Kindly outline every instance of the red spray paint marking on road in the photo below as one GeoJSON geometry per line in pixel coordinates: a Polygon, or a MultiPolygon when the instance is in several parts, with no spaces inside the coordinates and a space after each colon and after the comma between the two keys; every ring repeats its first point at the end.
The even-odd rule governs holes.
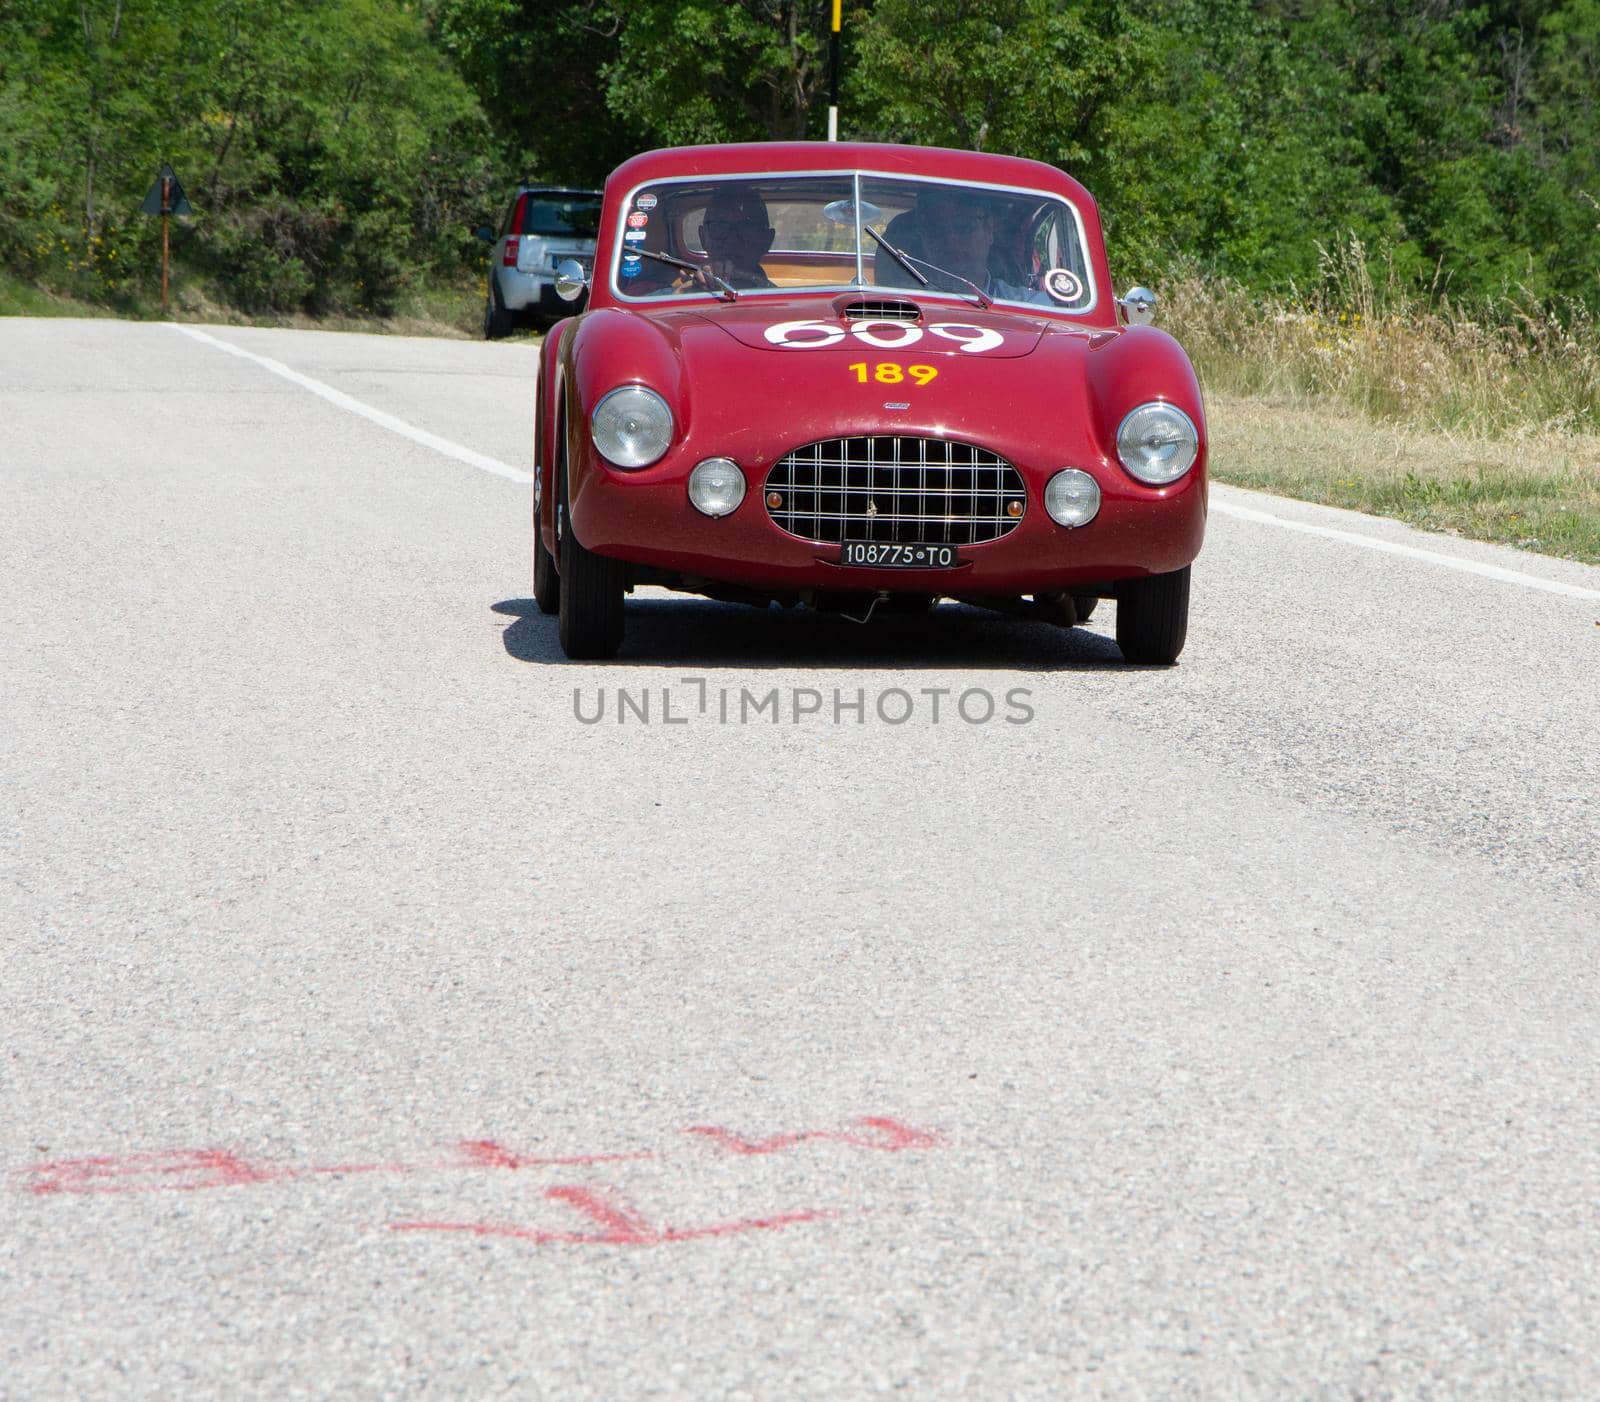
{"type": "Polygon", "coordinates": [[[509,1224],[408,1221],[390,1223],[390,1230],[451,1232],[513,1238],[541,1245],[558,1244],[649,1246],[765,1230],[832,1218],[837,1214],[812,1210],[786,1213],[760,1218],[748,1218],[696,1227],[654,1226],[618,1194],[606,1194],[597,1189],[576,1186],[551,1188],[543,1194],[548,1200],[564,1202],[603,1228],[598,1232],[555,1232],[509,1224]]]}
{"type": "MultiPolygon", "coordinates": [[[[517,1169],[586,1166],[660,1158],[652,1150],[555,1156],[519,1154],[493,1140],[459,1140],[456,1159],[448,1164],[416,1165],[403,1162],[284,1166],[258,1166],[224,1149],[186,1149],[42,1161],[22,1172],[20,1186],[35,1195],[137,1193],[210,1189],[284,1181],[304,1176],[379,1173],[406,1174],[428,1167],[463,1169],[517,1169]]],[[[724,1152],[742,1156],[763,1155],[786,1151],[809,1141],[824,1141],[883,1152],[940,1147],[945,1142],[939,1135],[885,1116],[856,1119],[854,1130],[805,1130],[751,1140],[719,1126],[694,1126],[682,1131],[709,1140],[724,1152]]]]}
{"type": "Polygon", "coordinates": [[[37,1195],[61,1193],[92,1194],[186,1191],[264,1183],[292,1175],[292,1171],[254,1167],[232,1153],[217,1149],[163,1151],[47,1161],[31,1167],[25,1188],[37,1195]]]}
{"type": "Polygon", "coordinates": [[[466,1166],[514,1169],[533,1167],[564,1166],[585,1166],[602,1163],[653,1159],[655,1155],[651,1151],[565,1156],[540,1156],[515,1154],[493,1140],[463,1140],[457,1145],[466,1166]]]}
{"type": "Polygon", "coordinates": [[[718,1126],[693,1126],[683,1132],[708,1138],[727,1152],[743,1156],[763,1155],[787,1150],[806,1141],[827,1141],[886,1152],[898,1152],[906,1149],[941,1147],[944,1141],[934,1132],[919,1130],[888,1117],[865,1117],[853,1122],[876,1132],[874,1137],[846,1131],[817,1130],[781,1133],[765,1139],[749,1140],[718,1126]]]}

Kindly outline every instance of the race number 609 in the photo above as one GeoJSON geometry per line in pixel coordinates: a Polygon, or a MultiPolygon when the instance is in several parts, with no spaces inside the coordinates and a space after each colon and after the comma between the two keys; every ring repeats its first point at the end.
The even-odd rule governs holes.
{"type": "MultiPolygon", "coordinates": [[[[852,323],[847,329],[836,323],[819,320],[797,320],[774,324],[764,330],[764,337],[773,346],[786,349],[824,348],[839,344],[848,335],[858,341],[879,349],[905,349],[924,339],[924,327],[892,320],[866,319],[852,323]]],[[[956,343],[961,352],[980,353],[1001,347],[1005,338],[996,330],[966,323],[933,323],[925,329],[933,336],[956,343]]]]}

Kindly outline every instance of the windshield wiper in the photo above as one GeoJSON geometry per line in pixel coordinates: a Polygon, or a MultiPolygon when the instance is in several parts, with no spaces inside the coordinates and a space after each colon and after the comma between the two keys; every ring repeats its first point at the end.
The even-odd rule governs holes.
{"type": "Polygon", "coordinates": [[[929,286],[929,278],[912,264],[918,264],[940,275],[961,283],[968,287],[979,306],[985,308],[992,307],[992,299],[980,288],[968,278],[904,251],[891,244],[868,225],[863,225],[863,231],[868,234],[923,286],[929,286]]]}
{"type": "Polygon", "coordinates": [[[904,268],[921,286],[929,285],[929,278],[912,265],[909,255],[889,242],[869,225],[862,224],[862,230],[868,234],[904,268]]]}
{"type": "Polygon", "coordinates": [[[667,254],[639,247],[624,250],[694,274],[703,282],[708,290],[718,292],[728,302],[737,301],[738,293],[733,286],[711,271],[708,266],[696,263],[667,254]]]}

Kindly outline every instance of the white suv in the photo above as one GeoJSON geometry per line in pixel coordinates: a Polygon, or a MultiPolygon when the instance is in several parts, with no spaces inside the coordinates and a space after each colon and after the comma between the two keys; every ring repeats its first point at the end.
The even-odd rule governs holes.
{"type": "Polygon", "coordinates": [[[485,338],[496,339],[509,335],[520,321],[542,329],[582,308],[558,299],[553,289],[554,271],[558,263],[575,258],[587,272],[592,268],[601,201],[601,191],[526,185],[519,187],[497,233],[485,225],[475,233],[493,246],[484,320],[485,338]]]}

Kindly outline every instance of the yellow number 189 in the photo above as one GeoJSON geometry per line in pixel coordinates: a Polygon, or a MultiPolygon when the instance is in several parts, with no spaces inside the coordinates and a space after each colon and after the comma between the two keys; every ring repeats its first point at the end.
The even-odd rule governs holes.
{"type": "Polygon", "coordinates": [[[919,386],[926,386],[938,375],[937,367],[927,365],[915,365],[903,366],[894,362],[880,362],[870,366],[865,362],[851,363],[847,368],[854,373],[859,383],[868,383],[869,379],[885,384],[902,384],[908,375],[919,386]]]}

